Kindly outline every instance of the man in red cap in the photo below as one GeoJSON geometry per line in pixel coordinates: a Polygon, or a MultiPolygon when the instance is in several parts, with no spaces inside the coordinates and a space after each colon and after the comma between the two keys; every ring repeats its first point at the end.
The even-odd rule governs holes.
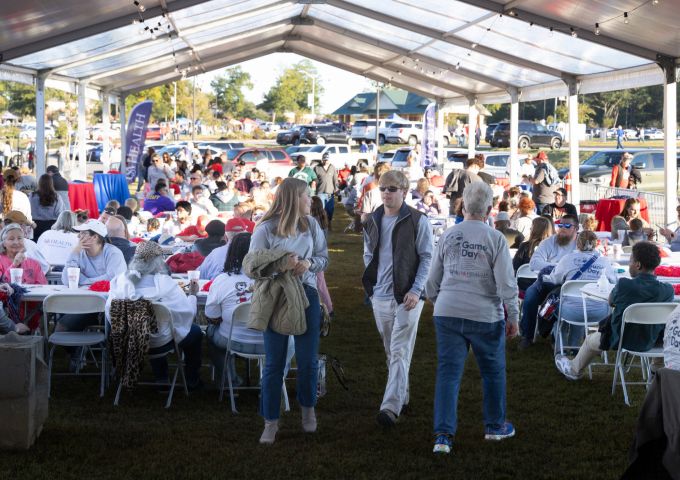
{"type": "Polygon", "coordinates": [[[200,279],[212,280],[224,271],[224,266],[230,242],[233,237],[241,233],[252,233],[255,227],[255,223],[245,218],[235,217],[228,220],[225,229],[225,245],[214,249],[204,260],[199,269],[200,275],[200,279]]]}
{"type": "Polygon", "coordinates": [[[538,163],[533,180],[534,185],[532,193],[534,202],[537,208],[537,213],[540,215],[544,208],[554,202],[554,192],[559,186],[559,177],[557,171],[550,163],[546,152],[540,150],[535,159],[538,163]]]}

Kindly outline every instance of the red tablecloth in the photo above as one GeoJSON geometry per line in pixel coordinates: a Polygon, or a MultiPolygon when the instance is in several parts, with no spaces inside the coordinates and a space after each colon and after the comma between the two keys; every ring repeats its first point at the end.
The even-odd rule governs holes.
{"type": "MultiPolygon", "coordinates": [[[[611,231],[611,221],[614,216],[620,215],[626,200],[624,199],[602,199],[597,204],[595,212],[595,218],[599,221],[597,229],[599,231],[611,231]]],[[[649,213],[646,200],[643,198],[639,198],[641,217],[649,223],[649,213]]]]}
{"type": "Polygon", "coordinates": [[[68,193],[71,206],[71,210],[88,210],[89,214],[89,218],[93,218],[95,219],[99,217],[99,212],[93,183],[69,183],[69,189],[68,193]]]}

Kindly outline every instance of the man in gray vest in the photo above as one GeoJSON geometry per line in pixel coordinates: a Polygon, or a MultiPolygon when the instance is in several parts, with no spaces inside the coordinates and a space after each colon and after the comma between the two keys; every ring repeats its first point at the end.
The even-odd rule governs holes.
{"type": "Polygon", "coordinates": [[[388,368],[388,379],[377,421],[386,428],[394,426],[400,413],[409,400],[409,370],[423,301],[422,297],[432,257],[433,246],[432,229],[425,215],[404,203],[405,196],[409,191],[409,181],[403,173],[396,171],[389,171],[380,176],[379,185],[383,204],[370,214],[364,226],[364,257],[365,269],[362,280],[366,293],[371,299],[376,324],[385,348],[388,368]]]}

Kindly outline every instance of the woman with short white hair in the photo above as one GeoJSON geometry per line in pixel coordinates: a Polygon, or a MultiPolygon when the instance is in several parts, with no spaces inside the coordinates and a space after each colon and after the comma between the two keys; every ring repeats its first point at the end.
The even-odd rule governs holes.
{"type": "Polygon", "coordinates": [[[492,208],[492,190],[485,182],[472,182],[463,191],[463,205],[464,221],[446,230],[440,238],[434,255],[426,288],[426,295],[434,304],[434,314],[438,359],[435,390],[434,429],[435,439],[433,453],[450,453],[457,428],[457,399],[467,355],[471,345],[481,373],[483,384],[483,412],[486,440],[500,440],[514,436],[515,430],[512,424],[506,421],[505,412],[506,399],[505,336],[511,337],[517,335],[519,318],[518,291],[510,255],[504,235],[487,224],[486,220],[492,208]],[[507,311],[507,323],[504,317],[504,305],[507,311]]]}

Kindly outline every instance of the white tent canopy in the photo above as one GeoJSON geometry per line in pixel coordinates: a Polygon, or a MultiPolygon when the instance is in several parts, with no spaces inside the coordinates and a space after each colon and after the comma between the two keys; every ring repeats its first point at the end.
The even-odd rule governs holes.
{"type": "MultiPolygon", "coordinates": [[[[77,93],[83,98],[97,96],[121,101],[127,94],[276,52],[292,52],[382,82],[391,84],[434,99],[441,106],[473,106],[478,103],[511,102],[511,120],[517,118],[517,102],[568,96],[575,129],[578,94],[665,84],[666,157],[675,159],[675,86],[680,48],[676,30],[680,20],[680,0],[628,0],[589,2],[526,0],[259,0],[28,0],[3,3],[0,7],[0,79],[35,84],[40,94],[45,84],[77,93]]],[[[572,173],[578,168],[578,145],[571,145],[572,173]]],[[[668,176],[667,193],[676,198],[675,174],[668,176]]],[[[574,178],[574,197],[578,198],[578,178],[574,178]]],[[[675,162],[668,162],[668,173],[674,173],[675,162]]],[[[674,219],[674,204],[667,210],[674,219]]]]}

